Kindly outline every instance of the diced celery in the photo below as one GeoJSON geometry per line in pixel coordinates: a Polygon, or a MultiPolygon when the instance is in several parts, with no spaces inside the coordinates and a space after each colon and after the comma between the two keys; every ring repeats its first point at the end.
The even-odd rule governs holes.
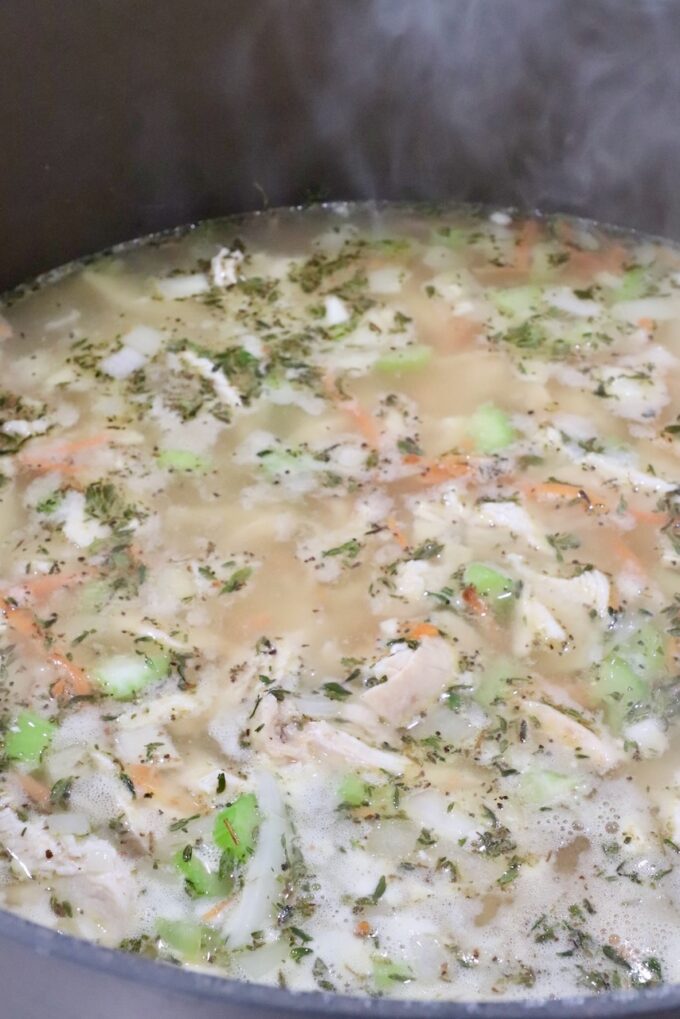
{"type": "Polygon", "coordinates": [[[210,463],[206,458],[187,450],[179,449],[165,449],[160,452],[157,457],[157,461],[160,467],[180,472],[205,471],[210,468],[210,463]]]}
{"type": "Polygon", "coordinates": [[[416,370],[422,368],[431,360],[432,350],[428,345],[415,344],[383,355],[376,361],[375,366],[378,370],[391,373],[416,370]]]}
{"type": "Polygon", "coordinates": [[[280,449],[264,450],[257,456],[263,471],[270,479],[280,475],[299,474],[306,471],[323,470],[323,463],[314,460],[308,453],[280,449]]]}
{"type": "Polygon", "coordinates": [[[215,820],[213,832],[214,843],[224,852],[228,854],[236,861],[240,862],[244,860],[253,852],[260,815],[256,797],[252,794],[242,794],[230,805],[219,812],[215,820]]]}
{"type": "Polygon", "coordinates": [[[617,655],[609,655],[596,667],[593,689],[594,695],[603,707],[607,724],[616,732],[620,731],[630,710],[634,705],[645,702],[649,696],[649,684],[637,674],[625,660],[617,655]]]}
{"type": "Polygon", "coordinates": [[[645,268],[640,265],[626,271],[623,276],[621,284],[610,291],[612,303],[635,300],[645,296],[647,294],[649,287],[645,268]]]}
{"type": "Polygon", "coordinates": [[[392,990],[399,984],[408,983],[414,979],[413,974],[405,964],[396,962],[381,956],[377,956],[372,959],[373,965],[373,975],[376,988],[381,991],[388,991],[392,990]]]}
{"type": "Polygon", "coordinates": [[[522,677],[522,673],[517,664],[510,659],[504,657],[498,659],[487,668],[478,681],[473,694],[473,698],[484,707],[490,707],[494,702],[505,699],[512,691],[517,683],[522,677]]]}
{"type": "Polygon", "coordinates": [[[486,454],[492,454],[500,451],[515,441],[516,433],[509,420],[508,416],[504,411],[492,404],[488,403],[478,407],[469,420],[467,431],[468,436],[472,438],[477,451],[486,454]]]}
{"type": "Polygon", "coordinates": [[[368,801],[370,794],[370,787],[357,776],[350,774],[345,777],[340,786],[338,791],[341,803],[354,807],[368,801]]]}
{"type": "Polygon", "coordinates": [[[660,677],[664,673],[666,666],[664,640],[660,632],[650,623],[645,623],[623,644],[616,648],[617,654],[627,662],[638,676],[647,681],[652,682],[660,677]]]}
{"type": "Polygon", "coordinates": [[[9,727],[5,737],[5,754],[9,759],[19,761],[34,766],[39,764],[43,753],[49,745],[56,728],[53,723],[30,710],[21,712],[9,727]]]}
{"type": "Polygon", "coordinates": [[[156,929],[159,936],[170,948],[176,951],[182,956],[189,960],[196,961],[202,956],[204,936],[209,929],[194,922],[182,920],[170,920],[158,918],[156,922],[156,929]]]}
{"type": "Polygon", "coordinates": [[[94,580],[84,584],[79,591],[78,600],[78,607],[80,611],[87,613],[98,612],[108,603],[112,596],[112,592],[110,584],[103,580],[94,580]]]}
{"type": "Polygon", "coordinates": [[[468,237],[468,232],[460,228],[454,228],[446,226],[433,231],[431,238],[433,244],[444,245],[456,249],[462,248],[466,245],[468,237]]]}
{"type": "Polygon", "coordinates": [[[474,587],[481,598],[490,602],[492,608],[499,614],[504,614],[512,607],[516,587],[515,582],[510,578],[495,569],[478,562],[473,562],[466,567],[463,577],[465,585],[474,587]]]}
{"type": "Polygon", "coordinates": [[[542,294],[541,288],[536,285],[524,285],[514,287],[494,289],[488,289],[487,294],[489,299],[501,313],[518,320],[523,320],[527,319],[536,313],[542,294]]]}
{"type": "Polygon", "coordinates": [[[130,654],[115,654],[99,662],[94,671],[94,677],[105,692],[116,699],[123,700],[129,699],[146,686],[167,676],[170,668],[170,657],[167,651],[155,643],[152,649],[130,654]]]}
{"type": "Polygon", "coordinates": [[[186,859],[184,850],[179,850],[173,858],[175,865],[185,879],[187,890],[192,896],[205,896],[214,897],[227,895],[231,890],[233,882],[230,874],[225,875],[209,871],[200,859],[192,853],[188,859],[186,859]]]}
{"type": "Polygon", "coordinates": [[[592,324],[586,321],[574,321],[574,322],[562,325],[558,342],[573,347],[581,347],[590,345],[593,341],[595,334],[592,324]]]}
{"type": "Polygon", "coordinates": [[[539,807],[550,806],[569,803],[574,797],[579,780],[576,776],[565,775],[550,770],[538,769],[529,771],[521,776],[519,782],[519,794],[522,799],[539,807]]]}

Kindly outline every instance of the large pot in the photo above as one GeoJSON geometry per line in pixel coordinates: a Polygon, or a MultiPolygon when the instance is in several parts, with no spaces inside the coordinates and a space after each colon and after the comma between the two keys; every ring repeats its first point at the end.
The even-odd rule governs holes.
{"type": "MultiPolygon", "coordinates": [[[[680,237],[680,61],[680,3],[652,0],[335,0],[2,0],[0,18],[0,290],[60,263],[131,237],[210,215],[318,198],[459,198],[566,211],[680,237]]],[[[0,912],[0,1014],[10,1019],[62,1017],[201,1019],[308,1015],[508,1019],[612,1016],[680,1016],[680,988],[528,1006],[516,1003],[426,1005],[288,992],[219,980],[81,943],[0,912]]]]}

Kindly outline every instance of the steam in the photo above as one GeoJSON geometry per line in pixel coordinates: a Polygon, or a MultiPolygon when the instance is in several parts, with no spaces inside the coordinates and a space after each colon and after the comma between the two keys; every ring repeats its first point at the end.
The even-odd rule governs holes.
{"type": "Polygon", "coordinates": [[[8,40],[1,63],[10,89],[0,105],[0,136],[4,147],[0,183],[0,235],[9,241],[0,248],[0,290],[32,274],[116,242],[201,218],[270,205],[296,204],[308,198],[459,199],[572,212],[680,238],[680,4],[675,0],[228,0],[165,0],[162,19],[151,5],[119,0],[115,4],[45,5],[45,18],[31,27],[31,61],[13,41],[28,30],[21,4],[0,4],[0,42],[8,40]]]}
{"type": "Polygon", "coordinates": [[[263,47],[269,46],[282,121],[273,124],[271,110],[252,126],[259,140],[251,154],[255,180],[278,201],[300,200],[311,183],[330,197],[442,199],[450,197],[565,211],[680,236],[680,137],[678,111],[680,96],[680,7],[674,3],[615,0],[327,0],[320,4],[260,3],[260,33],[251,34],[252,24],[243,30],[239,72],[260,78],[263,47]]]}

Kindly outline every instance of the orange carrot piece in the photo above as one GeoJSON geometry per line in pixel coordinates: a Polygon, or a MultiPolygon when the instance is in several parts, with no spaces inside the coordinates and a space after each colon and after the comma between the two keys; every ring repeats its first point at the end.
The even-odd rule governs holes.
{"type": "Polygon", "coordinates": [[[23,578],[10,587],[15,588],[21,588],[29,595],[37,600],[41,600],[48,597],[55,591],[69,587],[85,581],[92,573],[92,569],[85,569],[75,573],[65,573],[37,574],[23,578]]]}
{"type": "Polygon", "coordinates": [[[379,444],[379,429],[377,423],[373,417],[354,400],[346,404],[340,404],[354,420],[359,430],[371,447],[377,448],[379,444]]]}
{"type": "Polygon", "coordinates": [[[486,604],[472,585],[467,585],[462,591],[462,598],[467,607],[477,616],[485,616],[487,612],[487,608],[486,604]]]}
{"type": "Polygon", "coordinates": [[[515,267],[519,272],[528,273],[530,270],[533,256],[533,252],[535,245],[540,237],[541,229],[538,222],[534,219],[528,219],[523,224],[520,230],[515,252],[515,267]]]}
{"type": "Polygon", "coordinates": [[[455,478],[460,477],[470,472],[471,466],[469,462],[460,459],[454,456],[444,456],[438,460],[425,465],[426,467],[424,473],[419,476],[419,482],[424,485],[436,485],[455,478]]]}
{"type": "Polygon", "coordinates": [[[26,638],[34,638],[40,636],[40,631],[36,621],[33,615],[29,610],[17,607],[11,604],[7,600],[0,602],[0,613],[7,623],[10,628],[19,636],[26,638]]]}
{"type": "MultiPolygon", "coordinates": [[[[47,660],[52,664],[63,671],[65,675],[54,682],[50,689],[51,696],[59,698],[69,696],[86,696],[93,692],[93,686],[83,670],[57,650],[51,649],[47,654],[47,660]]],[[[6,601],[0,602],[0,613],[14,633],[25,639],[35,641],[41,639],[42,635],[41,630],[32,612],[27,609],[16,607],[6,601]]]]}
{"type": "Polygon", "coordinates": [[[652,332],[655,327],[655,323],[653,319],[645,317],[638,319],[638,326],[648,332],[652,332]]]}
{"type": "Polygon", "coordinates": [[[617,273],[623,272],[628,256],[625,248],[619,245],[614,245],[593,251],[579,250],[572,250],[569,259],[565,264],[565,270],[566,274],[575,273],[580,276],[591,277],[599,272],[606,271],[617,273]]]}
{"type": "Polygon", "coordinates": [[[157,783],[158,775],[158,770],[156,766],[149,764],[138,763],[127,766],[127,772],[135,785],[147,791],[154,791],[157,783]]]}
{"type": "Polygon", "coordinates": [[[633,516],[638,524],[649,524],[656,527],[664,525],[668,520],[668,514],[663,512],[642,510],[629,507],[627,511],[633,516]]]}
{"type": "Polygon", "coordinates": [[[58,471],[62,473],[76,473],[76,467],[72,460],[82,453],[111,442],[111,436],[108,431],[100,434],[82,439],[27,447],[19,453],[17,459],[20,465],[35,472],[43,472],[58,471]]]}
{"type": "Polygon", "coordinates": [[[407,538],[401,530],[395,518],[393,517],[388,517],[386,522],[388,528],[401,548],[406,548],[408,544],[407,538]]]}
{"type": "Polygon", "coordinates": [[[161,773],[157,766],[143,763],[134,763],[126,766],[126,771],[136,788],[142,789],[146,793],[152,793],[155,800],[167,807],[189,814],[200,811],[200,806],[197,800],[186,791],[182,789],[171,775],[161,773]]]}
{"type": "Polygon", "coordinates": [[[326,373],[323,378],[323,387],[328,399],[335,403],[339,408],[349,414],[370,446],[377,448],[379,444],[379,426],[373,417],[353,399],[342,399],[342,394],[338,391],[334,378],[331,373],[326,373]]]}
{"type": "Polygon", "coordinates": [[[235,900],[231,896],[230,898],[222,900],[214,905],[201,916],[201,920],[208,923],[218,918],[223,911],[235,900]]]}
{"type": "Polygon", "coordinates": [[[54,696],[58,697],[67,694],[71,696],[87,696],[93,692],[94,688],[84,670],[71,661],[63,654],[57,651],[50,651],[49,658],[50,662],[65,673],[64,679],[57,680],[52,686],[51,691],[54,696]]]}
{"type": "Polygon", "coordinates": [[[557,482],[546,482],[529,486],[525,491],[529,497],[538,501],[555,501],[562,499],[574,502],[579,501],[584,510],[590,511],[594,510],[601,513],[606,511],[610,508],[604,502],[591,500],[587,492],[576,484],[557,482]]]}
{"type": "Polygon", "coordinates": [[[39,781],[29,774],[21,773],[17,772],[17,777],[25,793],[33,803],[43,810],[49,809],[50,804],[50,789],[43,783],[39,781]]]}
{"type": "Polygon", "coordinates": [[[409,627],[407,634],[408,637],[414,639],[420,639],[424,637],[434,637],[439,636],[439,630],[434,624],[427,622],[419,622],[409,627]]]}
{"type": "Polygon", "coordinates": [[[618,533],[614,532],[611,537],[612,544],[617,560],[624,564],[642,577],[647,577],[647,572],[641,560],[637,554],[618,533]]]}

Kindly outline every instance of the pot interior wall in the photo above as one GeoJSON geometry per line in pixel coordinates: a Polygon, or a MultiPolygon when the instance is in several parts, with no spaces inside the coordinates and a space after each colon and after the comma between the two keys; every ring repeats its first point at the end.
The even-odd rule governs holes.
{"type": "Polygon", "coordinates": [[[46,268],[121,240],[199,218],[231,211],[319,198],[460,198],[564,210],[680,236],[680,137],[677,108],[680,91],[680,4],[621,0],[521,0],[491,4],[484,0],[216,0],[99,0],[93,3],[5,0],[0,9],[0,66],[4,69],[0,103],[0,290],[46,268]]]}

